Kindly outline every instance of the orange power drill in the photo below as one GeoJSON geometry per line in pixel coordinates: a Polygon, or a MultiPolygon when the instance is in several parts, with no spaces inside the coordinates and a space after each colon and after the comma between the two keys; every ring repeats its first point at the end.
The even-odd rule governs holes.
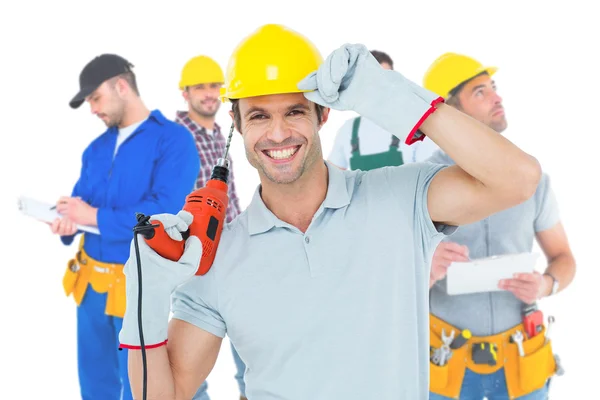
{"type": "Polygon", "coordinates": [[[228,194],[228,186],[229,164],[227,157],[234,127],[232,123],[224,154],[213,168],[211,177],[205,186],[194,191],[187,196],[183,210],[190,212],[193,216],[193,220],[187,231],[182,233],[183,241],[173,240],[166,232],[161,222],[137,212],[138,227],[137,232],[142,234],[147,244],[163,257],[173,261],[179,260],[183,253],[185,241],[190,235],[197,236],[202,244],[202,256],[196,275],[205,275],[211,267],[215,257],[225,219],[229,199],[228,194]]]}

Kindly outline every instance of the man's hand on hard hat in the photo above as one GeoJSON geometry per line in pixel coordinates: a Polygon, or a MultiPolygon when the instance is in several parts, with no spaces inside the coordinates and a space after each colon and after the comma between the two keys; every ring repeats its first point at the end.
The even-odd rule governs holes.
{"type": "MultiPolygon", "coordinates": [[[[142,317],[144,340],[146,346],[164,343],[167,338],[168,321],[170,313],[170,301],[171,293],[179,286],[195,275],[202,255],[202,246],[200,240],[195,236],[191,236],[186,240],[184,253],[179,260],[175,262],[164,258],[159,255],[147,244],[142,236],[138,236],[138,243],[142,274],[142,294],[143,298],[142,317]]],[[[130,256],[124,267],[124,273],[126,277],[126,311],[124,317],[122,330],[119,335],[120,343],[126,347],[135,346],[140,346],[138,323],[138,266],[135,249],[133,240],[130,247],[130,256]]],[[[186,231],[194,217],[188,212],[182,210],[177,215],[169,214],[152,215],[151,219],[161,221],[168,235],[175,240],[182,240],[181,232],[186,231]]]]}
{"type": "Polygon", "coordinates": [[[550,291],[549,282],[539,272],[535,271],[532,273],[521,273],[515,274],[513,279],[506,279],[499,282],[499,288],[510,291],[520,300],[528,304],[532,304],[549,293],[550,291]]]}
{"type": "Polygon", "coordinates": [[[97,226],[97,208],[91,206],[79,197],[61,197],[56,204],[56,209],[59,214],[67,217],[76,224],[93,226],[97,226]]]}
{"type": "Polygon", "coordinates": [[[298,89],[311,91],[304,94],[307,99],[323,106],[339,110],[352,110],[374,122],[386,130],[403,139],[409,144],[425,138],[417,128],[433,110],[436,103],[443,101],[439,96],[410,81],[397,71],[384,69],[365,46],[360,44],[345,44],[330,54],[322,65],[298,84],[298,89]]]}
{"type": "Polygon", "coordinates": [[[469,261],[469,255],[468,247],[451,242],[441,242],[437,247],[432,258],[430,273],[430,288],[438,281],[442,279],[446,276],[448,268],[452,262],[464,262],[469,261]]]}

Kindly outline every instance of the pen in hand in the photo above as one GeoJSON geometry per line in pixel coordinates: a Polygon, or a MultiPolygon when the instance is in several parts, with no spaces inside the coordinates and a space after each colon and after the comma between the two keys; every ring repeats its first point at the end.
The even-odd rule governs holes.
{"type": "MultiPolygon", "coordinates": [[[[57,205],[53,205],[55,206],[50,207],[50,210],[55,210],[57,207],[57,205]]],[[[61,204],[65,204],[68,202],[64,201],[60,201],[59,203],[61,204]]],[[[78,196],[77,198],[79,198],[78,196]]]]}

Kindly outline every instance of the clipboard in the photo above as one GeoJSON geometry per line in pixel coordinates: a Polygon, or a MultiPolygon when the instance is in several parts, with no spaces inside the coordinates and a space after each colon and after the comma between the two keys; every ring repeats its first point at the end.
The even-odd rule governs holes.
{"type": "MultiPolygon", "coordinates": [[[[18,209],[25,215],[49,223],[53,222],[56,218],[60,218],[61,216],[54,207],[54,204],[47,203],[25,196],[21,196],[18,200],[18,209]]],[[[100,235],[100,230],[96,227],[77,224],[77,229],[90,233],[100,235]]]]}
{"type": "Polygon", "coordinates": [[[511,279],[515,273],[533,273],[535,269],[535,265],[540,253],[517,253],[477,259],[467,262],[453,262],[447,270],[447,295],[455,295],[499,291],[504,291],[498,287],[498,282],[503,279],[511,279]]]}

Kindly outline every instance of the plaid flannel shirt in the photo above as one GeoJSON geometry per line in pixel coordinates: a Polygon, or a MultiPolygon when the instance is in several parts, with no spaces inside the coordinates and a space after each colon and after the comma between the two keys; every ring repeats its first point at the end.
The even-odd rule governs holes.
{"type": "MultiPolygon", "coordinates": [[[[201,160],[201,166],[199,175],[195,186],[196,188],[203,187],[210,178],[214,166],[224,153],[226,144],[226,139],[222,134],[219,126],[215,122],[214,134],[208,134],[205,128],[200,126],[189,117],[188,112],[182,111],[177,111],[175,121],[188,129],[192,134],[196,142],[196,146],[201,160]]],[[[228,191],[229,203],[226,214],[226,222],[230,222],[241,212],[239,202],[235,189],[232,160],[229,154],[228,156],[230,165],[228,191]]]]}

